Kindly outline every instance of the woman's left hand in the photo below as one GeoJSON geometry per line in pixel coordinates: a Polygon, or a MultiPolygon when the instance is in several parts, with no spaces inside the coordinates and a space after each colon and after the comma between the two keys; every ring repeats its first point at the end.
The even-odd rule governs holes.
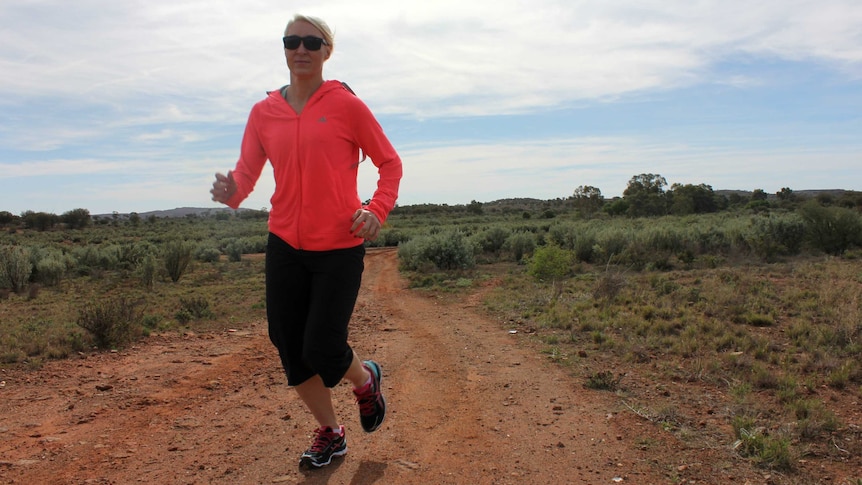
{"type": "Polygon", "coordinates": [[[381,228],[380,222],[374,213],[366,209],[359,209],[354,214],[352,218],[353,222],[350,232],[356,237],[368,240],[374,240],[378,235],[381,228]]]}

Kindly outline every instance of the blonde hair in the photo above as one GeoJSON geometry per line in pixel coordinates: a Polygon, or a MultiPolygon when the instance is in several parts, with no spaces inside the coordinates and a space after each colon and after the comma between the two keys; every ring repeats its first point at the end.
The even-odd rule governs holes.
{"type": "Polygon", "coordinates": [[[293,18],[287,23],[284,34],[285,35],[292,24],[298,21],[306,22],[310,24],[320,31],[327,45],[329,46],[330,50],[334,49],[334,35],[328,24],[320,18],[316,17],[299,14],[295,14],[293,18]]]}

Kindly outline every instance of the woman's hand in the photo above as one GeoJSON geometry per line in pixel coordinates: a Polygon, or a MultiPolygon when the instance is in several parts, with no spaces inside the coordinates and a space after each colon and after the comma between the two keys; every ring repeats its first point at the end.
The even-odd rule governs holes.
{"type": "Polygon", "coordinates": [[[226,204],[229,199],[234,195],[237,189],[237,185],[230,170],[226,176],[220,173],[215,174],[216,179],[213,183],[213,188],[209,191],[212,195],[212,200],[218,202],[226,204]]]}
{"type": "Polygon", "coordinates": [[[350,230],[354,237],[361,238],[368,240],[372,240],[376,239],[381,228],[380,222],[374,213],[366,209],[359,209],[354,214],[352,218],[353,224],[350,230]]]}

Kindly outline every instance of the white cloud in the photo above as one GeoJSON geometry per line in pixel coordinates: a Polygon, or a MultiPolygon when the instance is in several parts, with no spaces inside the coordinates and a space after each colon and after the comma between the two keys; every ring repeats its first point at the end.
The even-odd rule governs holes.
{"type": "MultiPolygon", "coordinates": [[[[296,9],[322,15],[336,30],[336,53],[327,72],[362,87],[363,96],[381,112],[399,112],[419,116],[510,113],[588,98],[613,97],[649,89],[665,89],[702,81],[715,61],[738,52],[792,59],[813,58],[862,72],[862,4],[852,0],[742,2],[738,1],[689,2],[664,0],[620,2],[547,0],[526,5],[518,0],[466,3],[449,0],[420,4],[391,1],[351,2],[314,2],[296,9]]],[[[276,87],[288,77],[278,39],[291,12],[282,2],[170,1],[55,1],[37,2],[10,1],[1,6],[0,62],[6,75],[0,82],[0,94],[25,97],[40,93],[122,103],[123,99],[150,96],[154,112],[170,113],[161,97],[187,98],[195,110],[208,111],[199,98],[211,99],[211,112],[240,116],[250,101],[260,97],[262,89],[276,87]]]]}

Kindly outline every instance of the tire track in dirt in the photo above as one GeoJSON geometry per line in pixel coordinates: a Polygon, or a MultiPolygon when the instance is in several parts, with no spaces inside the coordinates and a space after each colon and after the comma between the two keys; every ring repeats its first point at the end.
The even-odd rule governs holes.
{"type": "Polygon", "coordinates": [[[349,454],[325,469],[302,473],[297,468],[298,456],[308,445],[315,424],[286,384],[264,322],[255,322],[238,332],[152,337],[137,347],[114,354],[99,354],[47,364],[40,370],[13,369],[1,374],[7,384],[0,392],[0,483],[28,484],[153,483],[180,484],[254,484],[277,483],[340,484],[433,484],[614,483],[616,477],[631,483],[666,483],[655,467],[615,431],[615,423],[626,417],[607,411],[616,407],[612,396],[583,390],[522,339],[465,305],[432,299],[408,291],[398,272],[395,250],[368,250],[363,285],[351,329],[351,340],[362,358],[373,358],[382,363],[388,408],[387,422],[374,434],[363,434],[349,387],[344,383],[334,390],[336,409],[348,429],[349,454]]]}

